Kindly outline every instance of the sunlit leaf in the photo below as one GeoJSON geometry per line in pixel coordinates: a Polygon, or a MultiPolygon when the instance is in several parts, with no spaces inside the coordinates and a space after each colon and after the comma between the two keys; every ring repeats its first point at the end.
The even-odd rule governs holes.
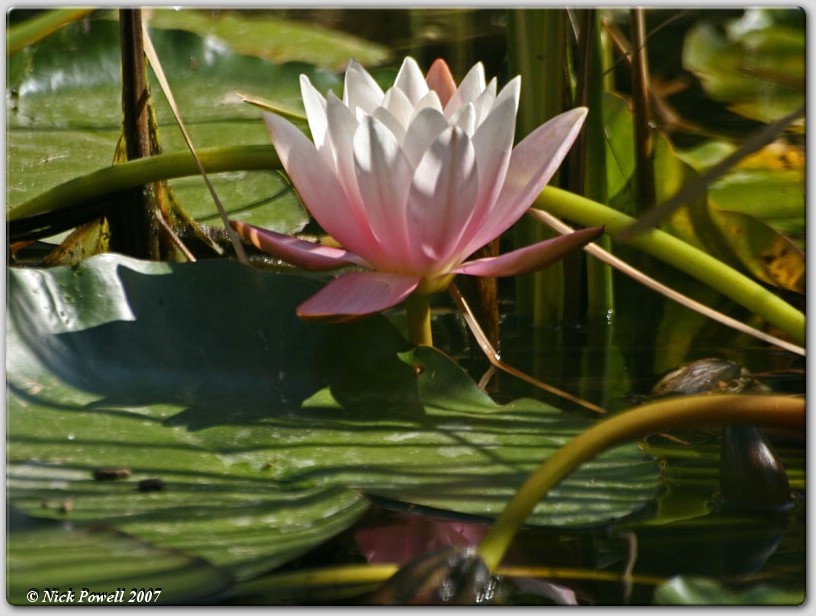
{"type": "Polygon", "coordinates": [[[108,247],[110,234],[106,218],[100,218],[81,225],[71,233],[53,250],[43,259],[42,265],[74,265],[84,259],[107,251],[108,247]]]}
{"type": "Polygon", "coordinates": [[[608,195],[614,196],[627,186],[629,180],[634,172],[635,164],[633,137],[634,132],[631,112],[624,99],[617,96],[607,95],[604,100],[605,104],[604,114],[606,146],[607,182],[608,195]]]}
{"type": "MultiPolygon", "coordinates": [[[[802,247],[805,233],[805,188],[803,151],[801,147],[777,142],[744,159],[734,168],[708,187],[709,203],[716,209],[742,213],[754,217],[788,237],[802,247]]],[[[677,155],[701,173],[733,150],[733,145],[718,141],[709,141],[692,150],[677,150],[677,155]]]]}
{"type": "Polygon", "coordinates": [[[712,218],[745,268],[759,280],[799,293],[805,293],[805,280],[806,262],[804,253],[787,238],[756,219],[743,213],[723,210],[711,210],[712,218]]]}
{"type": "Polygon", "coordinates": [[[389,51],[383,46],[343,32],[333,31],[314,22],[302,22],[284,19],[267,11],[210,11],[155,9],[150,16],[150,26],[156,28],[170,28],[190,31],[209,39],[213,46],[228,45],[239,53],[255,56],[279,63],[302,62],[337,70],[343,69],[350,58],[367,65],[376,65],[388,59],[389,51]]]}

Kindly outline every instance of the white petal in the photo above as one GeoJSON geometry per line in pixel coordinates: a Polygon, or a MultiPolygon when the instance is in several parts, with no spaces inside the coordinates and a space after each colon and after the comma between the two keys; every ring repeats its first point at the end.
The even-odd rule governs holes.
{"type": "Polygon", "coordinates": [[[371,230],[386,253],[387,263],[381,262],[373,263],[378,267],[392,271],[406,271],[414,265],[412,256],[415,251],[409,242],[406,213],[406,202],[413,171],[403,153],[399,143],[390,130],[372,116],[360,124],[354,139],[354,157],[358,184],[371,230]]]}
{"type": "Polygon", "coordinates": [[[465,105],[469,102],[473,102],[486,88],[485,74],[483,65],[480,61],[472,67],[460,84],[458,89],[451,98],[445,108],[444,112],[446,117],[450,118],[460,107],[465,105]]]}
{"type": "Polygon", "coordinates": [[[359,124],[351,112],[331,91],[327,98],[327,111],[329,138],[334,158],[334,166],[335,172],[344,190],[351,207],[351,213],[361,226],[369,226],[357,185],[356,172],[353,160],[353,139],[359,124]]]}
{"type": "Polygon", "coordinates": [[[415,172],[408,200],[408,218],[412,239],[420,244],[429,266],[444,267],[455,248],[470,216],[477,195],[478,181],[475,152],[471,141],[464,132],[452,126],[439,136],[424,155],[415,172]]]}
{"type": "Polygon", "coordinates": [[[403,150],[412,168],[416,168],[425,152],[443,131],[450,127],[441,112],[431,107],[427,107],[417,114],[411,123],[402,144],[403,150]]]}
{"type": "Polygon", "coordinates": [[[502,88],[495,100],[493,107],[500,105],[505,98],[513,98],[516,112],[518,111],[519,102],[520,98],[521,78],[520,76],[516,76],[502,88]]]}
{"type": "Polygon", "coordinates": [[[431,90],[421,98],[414,106],[414,111],[413,113],[414,117],[421,111],[426,108],[431,108],[440,112],[441,114],[443,109],[438,95],[435,91],[431,90]]]}
{"type": "Polygon", "coordinates": [[[401,124],[406,130],[414,113],[414,108],[412,104],[403,92],[399,88],[393,87],[386,92],[383,102],[383,107],[389,111],[401,124]]]}
{"type": "Polygon", "coordinates": [[[394,136],[398,143],[402,143],[405,136],[406,129],[400,121],[389,111],[384,107],[379,107],[374,112],[372,116],[386,126],[394,136]]]}
{"type": "Polygon", "coordinates": [[[352,61],[349,64],[345,74],[344,95],[343,102],[354,112],[358,107],[366,114],[371,114],[382,102],[384,94],[381,88],[365,69],[357,63],[352,61]]]}
{"type": "Polygon", "coordinates": [[[495,104],[496,98],[497,81],[494,77],[488,84],[487,88],[481,93],[473,103],[476,114],[476,125],[479,126],[485,119],[495,104]]]}
{"type": "Polygon", "coordinates": [[[325,98],[313,86],[306,75],[300,75],[301,94],[313,141],[319,151],[324,145],[327,131],[326,102],[325,98]]]}
{"type": "Polygon", "coordinates": [[[414,59],[410,57],[406,57],[395,79],[394,86],[400,89],[406,96],[412,105],[416,104],[429,90],[425,77],[414,59]]]}
{"type": "Polygon", "coordinates": [[[450,124],[461,128],[468,136],[472,137],[475,131],[476,125],[476,113],[473,103],[469,103],[461,108],[449,119],[450,124]]]}

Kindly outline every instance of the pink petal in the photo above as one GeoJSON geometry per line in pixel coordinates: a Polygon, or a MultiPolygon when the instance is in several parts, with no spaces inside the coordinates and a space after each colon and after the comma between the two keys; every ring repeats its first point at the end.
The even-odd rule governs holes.
{"type": "Polygon", "coordinates": [[[603,233],[603,227],[592,227],[544,241],[495,257],[489,257],[468,262],[450,271],[454,273],[493,277],[512,276],[538,270],[562,258],[571,251],[581,248],[598,237],[603,233]]]}
{"type": "Polygon", "coordinates": [[[346,194],[337,178],[313,145],[298,128],[275,114],[264,113],[264,119],[282,164],[293,183],[306,207],[325,231],[346,248],[365,257],[380,250],[368,226],[361,226],[353,213],[353,205],[346,199],[346,194]]]}
{"type": "Polygon", "coordinates": [[[507,172],[513,145],[516,114],[516,105],[512,99],[505,97],[491,111],[489,115],[477,130],[472,140],[476,153],[477,167],[479,175],[478,196],[474,203],[472,214],[458,246],[454,252],[464,258],[485,244],[475,244],[476,237],[493,209],[500,193],[507,172]]]}
{"type": "Polygon", "coordinates": [[[524,213],[550,180],[568,152],[579,132],[587,113],[586,107],[579,107],[557,116],[535,130],[514,148],[502,190],[493,209],[471,244],[474,249],[483,246],[497,237],[515,223],[524,213]]]}
{"type": "Polygon", "coordinates": [[[436,59],[426,75],[426,81],[430,89],[436,92],[443,107],[446,105],[450,98],[455,92],[457,87],[455,81],[448,65],[443,59],[436,59]]]}
{"type": "Polygon", "coordinates": [[[421,279],[417,276],[377,272],[351,272],[340,276],[327,284],[323,289],[299,306],[297,310],[298,316],[308,319],[344,320],[382,311],[398,304],[415,290],[421,279]]]}
{"type": "Polygon", "coordinates": [[[352,264],[363,266],[369,265],[357,255],[346,250],[304,241],[294,237],[263,229],[244,223],[236,221],[230,221],[231,226],[241,238],[249,242],[257,248],[287,262],[307,270],[325,270],[334,269],[352,264]]]}

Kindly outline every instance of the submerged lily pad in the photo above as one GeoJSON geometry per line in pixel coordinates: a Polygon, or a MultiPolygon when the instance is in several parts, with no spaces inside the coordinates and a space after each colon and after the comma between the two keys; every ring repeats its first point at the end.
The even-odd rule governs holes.
{"type": "MultiPolygon", "coordinates": [[[[7,338],[9,501],[27,513],[119,529],[159,547],[180,549],[245,577],[286,561],[351,525],[366,508],[365,493],[481,516],[494,517],[535,467],[588,424],[532,399],[497,405],[449,358],[432,348],[411,348],[383,317],[333,327],[297,320],[293,308],[320,286],[314,279],[263,272],[226,261],[173,264],[144,262],[109,254],[95,257],[73,267],[10,270],[7,338]],[[131,476],[121,481],[95,481],[92,471],[99,467],[128,468],[131,476]],[[137,488],[143,479],[160,479],[163,489],[143,493],[137,488]],[[40,505],[43,501],[62,503],[68,497],[74,502],[70,513],[40,505]]],[[[582,467],[540,503],[528,522],[547,525],[593,525],[626,516],[654,497],[659,484],[656,466],[633,444],[614,449],[582,467]]]]}

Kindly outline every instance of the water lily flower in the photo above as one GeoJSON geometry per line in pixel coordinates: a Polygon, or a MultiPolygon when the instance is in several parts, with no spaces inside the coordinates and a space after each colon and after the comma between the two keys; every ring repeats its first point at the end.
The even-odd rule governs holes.
{"type": "Polygon", "coordinates": [[[602,228],[586,229],[490,258],[467,260],[474,252],[502,234],[520,218],[553,175],[576,138],[588,110],[579,107],[551,119],[513,147],[521,77],[514,78],[498,92],[495,77],[487,84],[483,64],[476,64],[457,86],[446,62],[437,59],[425,76],[410,56],[403,63],[392,86],[385,93],[365,69],[353,60],[347,66],[342,100],[332,93],[322,96],[304,75],[299,82],[312,139],[284,118],[266,111],[263,117],[282,164],[304,204],[316,221],[342,248],[317,244],[235,221],[231,223],[240,236],[266,252],[307,270],[326,270],[352,265],[358,267],[337,277],[297,308],[302,318],[351,318],[385,310],[409,298],[421,298],[446,288],[456,274],[480,276],[511,276],[536,270],[597,237],[602,228]]]}

